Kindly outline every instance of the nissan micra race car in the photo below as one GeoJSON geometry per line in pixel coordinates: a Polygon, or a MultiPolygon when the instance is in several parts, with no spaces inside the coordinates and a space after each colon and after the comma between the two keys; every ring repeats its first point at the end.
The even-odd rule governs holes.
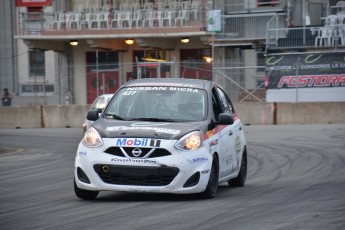
{"type": "Polygon", "coordinates": [[[78,147],[75,160],[74,187],[76,196],[83,199],[95,199],[100,191],[112,191],[166,193],[184,194],[191,193],[198,193],[206,198],[212,198],[216,195],[218,184],[226,182],[231,186],[244,187],[247,173],[247,146],[242,123],[236,114],[233,105],[224,91],[212,81],[173,78],[157,79],[136,79],[127,83],[118,90],[101,114],[97,110],[88,112],[87,119],[95,121],[85,134],[78,147]]]}

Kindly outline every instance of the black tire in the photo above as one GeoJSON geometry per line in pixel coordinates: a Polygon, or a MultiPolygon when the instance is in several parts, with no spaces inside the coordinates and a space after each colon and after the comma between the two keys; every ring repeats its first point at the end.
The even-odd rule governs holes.
{"type": "Polygon", "coordinates": [[[96,198],[99,192],[97,191],[91,191],[78,188],[74,179],[74,190],[77,197],[83,199],[88,200],[92,200],[96,198]]]}
{"type": "Polygon", "coordinates": [[[216,156],[213,157],[213,158],[210,175],[208,183],[206,188],[204,192],[201,193],[202,197],[205,198],[210,199],[215,197],[218,190],[218,184],[219,174],[218,165],[218,161],[216,156]]]}
{"type": "Polygon", "coordinates": [[[247,175],[247,153],[246,148],[243,153],[240,169],[239,173],[237,177],[228,181],[229,186],[234,187],[244,187],[247,175]]]}

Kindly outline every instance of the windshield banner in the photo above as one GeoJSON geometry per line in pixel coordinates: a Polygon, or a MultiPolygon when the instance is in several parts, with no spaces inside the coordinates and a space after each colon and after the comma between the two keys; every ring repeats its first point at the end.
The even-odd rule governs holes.
{"type": "Polygon", "coordinates": [[[275,55],[266,57],[266,74],[265,83],[266,89],[278,89],[301,88],[314,88],[337,87],[345,87],[345,53],[325,53],[321,54],[314,54],[292,55],[275,55]]]}

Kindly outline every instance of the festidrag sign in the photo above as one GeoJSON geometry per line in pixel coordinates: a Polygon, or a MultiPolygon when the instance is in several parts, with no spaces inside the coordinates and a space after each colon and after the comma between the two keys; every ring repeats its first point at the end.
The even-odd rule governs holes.
{"type": "Polygon", "coordinates": [[[312,101],[345,101],[345,53],[323,53],[321,54],[285,55],[268,56],[266,59],[266,73],[265,84],[267,91],[266,101],[273,102],[312,101]]]}

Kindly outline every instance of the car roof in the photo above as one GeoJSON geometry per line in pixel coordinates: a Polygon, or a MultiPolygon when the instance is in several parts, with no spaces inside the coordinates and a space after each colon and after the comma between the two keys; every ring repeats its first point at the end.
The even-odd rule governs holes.
{"type": "Polygon", "coordinates": [[[206,89],[210,87],[213,83],[212,81],[197,79],[176,78],[146,78],[144,79],[139,79],[133,80],[124,85],[124,87],[130,87],[151,86],[167,86],[186,87],[190,87],[195,88],[206,89]]]}

